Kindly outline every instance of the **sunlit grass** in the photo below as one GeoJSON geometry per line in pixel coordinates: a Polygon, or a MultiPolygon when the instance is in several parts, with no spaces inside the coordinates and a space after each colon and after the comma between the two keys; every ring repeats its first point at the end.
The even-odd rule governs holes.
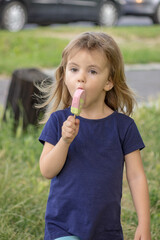
{"type": "MultiPolygon", "coordinates": [[[[160,126],[160,98],[155,101],[151,101],[147,104],[143,104],[135,113],[134,118],[137,124],[140,131],[145,144],[146,148],[141,151],[145,172],[147,177],[149,188],[150,197],[151,215],[151,224],[152,240],[158,240],[160,235],[160,191],[159,193],[160,185],[160,126]]],[[[124,191],[122,205],[122,219],[124,231],[126,237],[125,240],[132,240],[136,227],[137,220],[136,216],[127,184],[127,182],[124,175],[124,191]]]]}
{"type": "Polygon", "coordinates": [[[13,33],[5,31],[0,31],[0,74],[11,74],[15,69],[20,68],[27,67],[48,68],[52,68],[57,67],[60,62],[62,52],[64,48],[73,37],[80,33],[87,31],[103,31],[113,36],[119,45],[122,51],[124,57],[125,63],[141,63],[160,62],[160,26],[134,27],[121,27],[105,28],[92,26],[90,27],[85,27],[62,25],[62,26],[51,28],[52,27],[29,29],[25,29],[22,31],[17,33],[13,33]]]}
{"type": "MultiPolygon", "coordinates": [[[[0,204],[0,240],[20,240],[24,239],[31,240],[42,240],[44,232],[44,217],[49,188],[49,182],[51,181],[46,180],[41,176],[39,168],[39,157],[42,150],[42,146],[38,141],[38,137],[42,129],[40,128],[29,126],[26,132],[22,131],[21,124],[15,133],[13,133],[13,124],[9,112],[7,115],[7,123],[0,121],[0,204]]],[[[146,105],[146,104],[137,109],[136,109],[134,117],[140,131],[146,147],[142,152],[142,156],[145,170],[149,185],[151,208],[151,220],[152,240],[158,240],[160,235],[160,180],[160,97],[159,99],[146,105]]],[[[124,231],[125,240],[133,240],[134,233],[136,228],[137,220],[136,214],[132,202],[127,182],[124,175],[124,181],[122,207],[122,223],[124,231]]]]}

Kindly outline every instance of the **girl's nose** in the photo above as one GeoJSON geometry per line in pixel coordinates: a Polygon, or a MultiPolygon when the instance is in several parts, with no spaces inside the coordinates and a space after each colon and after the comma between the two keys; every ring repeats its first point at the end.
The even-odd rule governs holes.
{"type": "Polygon", "coordinates": [[[84,83],[86,81],[84,79],[80,78],[78,80],[79,83],[84,83]]]}
{"type": "Polygon", "coordinates": [[[85,83],[86,81],[86,79],[85,74],[81,73],[78,77],[78,82],[81,83],[85,83]]]}

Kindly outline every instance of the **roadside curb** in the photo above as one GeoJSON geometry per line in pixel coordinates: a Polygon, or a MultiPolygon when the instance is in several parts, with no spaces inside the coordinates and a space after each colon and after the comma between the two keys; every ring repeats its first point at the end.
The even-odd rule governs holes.
{"type": "Polygon", "coordinates": [[[160,63],[150,63],[148,64],[130,64],[132,65],[126,64],[125,67],[125,71],[136,71],[140,70],[141,71],[160,70],[160,63]]]}
{"type": "MultiPolygon", "coordinates": [[[[125,64],[125,71],[146,71],[155,70],[159,70],[160,72],[160,63],[151,63],[147,64],[125,64]]],[[[50,76],[54,76],[56,69],[56,68],[52,69],[41,69],[43,72],[50,76]]]]}
{"type": "MultiPolygon", "coordinates": [[[[148,64],[125,64],[125,70],[126,72],[131,71],[142,71],[159,70],[160,72],[160,63],[150,63],[148,64]]],[[[42,69],[38,68],[39,70],[43,72],[47,75],[51,77],[55,77],[54,76],[56,69],[57,68],[52,68],[48,69],[46,68],[42,69]]],[[[2,80],[8,80],[12,78],[9,76],[0,75],[0,81],[2,80]]]]}
{"type": "MultiPolygon", "coordinates": [[[[130,64],[132,65],[126,64],[125,66],[125,70],[126,72],[133,71],[147,71],[156,70],[160,71],[160,63],[152,63],[148,64],[130,64]]],[[[54,76],[56,69],[56,68],[52,69],[41,69],[44,73],[52,77],[54,76]]]]}
{"type": "MultiPolygon", "coordinates": [[[[142,96],[143,100],[147,102],[148,98],[153,96],[155,97],[159,95],[160,91],[160,63],[152,63],[150,64],[142,64],[128,65],[130,64],[125,65],[125,72],[126,78],[130,87],[136,91],[138,96],[142,96]]],[[[2,104],[4,107],[6,96],[7,98],[8,91],[12,77],[10,74],[10,76],[0,75],[0,105],[2,104]]],[[[54,79],[56,68],[49,69],[45,68],[36,68],[39,70],[44,73],[49,77],[53,79],[54,79]]]]}

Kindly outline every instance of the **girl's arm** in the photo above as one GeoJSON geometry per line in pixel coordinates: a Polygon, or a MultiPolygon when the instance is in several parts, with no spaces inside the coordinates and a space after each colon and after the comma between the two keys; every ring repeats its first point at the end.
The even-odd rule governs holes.
{"type": "Polygon", "coordinates": [[[150,212],[149,199],[148,186],[141,158],[140,151],[138,150],[126,155],[125,157],[126,173],[128,182],[132,196],[134,204],[138,217],[138,226],[136,231],[134,240],[151,240],[150,227],[150,212]]]}
{"type": "Polygon", "coordinates": [[[62,130],[62,136],[59,141],[55,146],[47,142],[45,142],[44,147],[42,153],[40,157],[40,169],[43,176],[49,179],[53,178],[54,177],[60,172],[63,167],[65,163],[68,152],[69,147],[71,143],[74,139],[78,133],[79,129],[79,120],[74,118],[73,116],[69,116],[67,120],[63,123],[62,130]]]}

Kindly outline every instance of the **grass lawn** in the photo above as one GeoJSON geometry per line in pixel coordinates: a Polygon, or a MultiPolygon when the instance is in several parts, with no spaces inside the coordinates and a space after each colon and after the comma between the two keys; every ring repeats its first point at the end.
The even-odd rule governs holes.
{"type": "MultiPolygon", "coordinates": [[[[25,134],[21,130],[21,126],[18,127],[17,132],[13,135],[12,126],[12,119],[8,114],[8,123],[3,123],[0,121],[0,183],[0,240],[20,240],[24,239],[29,240],[43,240],[44,224],[44,217],[49,188],[50,181],[43,178],[40,173],[38,160],[42,149],[41,145],[37,140],[42,128],[30,126],[25,134]]],[[[148,104],[136,109],[134,117],[146,146],[142,153],[143,162],[149,185],[151,208],[151,220],[152,240],[160,240],[160,180],[160,124],[160,98],[156,101],[148,104]]],[[[122,223],[124,231],[125,240],[133,240],[134,233],[136,228],[137,220],[135,211],[131,199],[125,176],[124,177],[124,181],[122,207],[122,223]]]]}
{"type": "MultiPolygon", "coordinates": [[[[44,231],[44,217],[49,188],[50,181],[43,178],[40,173],[38,160],[42,149],[41,145],[37,140],[42,128],[30,126],[24,134],[20,124],[15,134],[12,132],[12,119],[8,113],[8,122],[3,124],[0,117],[0,219],[0,240],[20,240],[24,239],[29,240],[42,240],[44,231]]],[[[89,31],[103,31],[113,36],[121,48],[124,58],[126,64],[160,62],[160,26],[134,27],[117,27],[111,28],[89,27],[71,27],[62,25],[61,27],[49,28],[51,27],[31,29],[27,29],[17,33],[12,33],[5,31],[0,31],[0,74],[9,75],[16,69],[25,67],[52,68],[58,66],[61,58],[61,54],[63,49],[70,40],[76,35],[82,32],[89,31]]],[[[156,101],[152,102],[137,109],[136,110],[134,117],[146,146],[142,153],[143,162],[149,185],[151,208],[151,222],[152,240],[160,240],[160,146],[160,98],[156,101]]],[[[124,231],[125,240],[133,240],[134,233],[136,228],[137,220],[136,214],[133,206],[126,179],[124,174],[124,181],[122,205],[122,223],[124,231]]],[[[0,116],[2,111],[0,107],[0,116]]]]}
{"type": "Polygon", "coordinates": [[[122,51],[124,58],[125,63],[131,64],[140,63],[160,62],[160,26],[126,27],[116,27],[110,28],[94,27],[72,27],[65,25],[66,26],[62,26],[53,28],[49,27],[43,28],[41,27],[33,29],[27,29],[20,31],[22,32],[14,33],[8,32],[4,30],[0,32],[0,74],[9,75],[17,68],[29,67],[46,68],[51,68],[56,67],[59,63],[61,59],[61,54],[64,48],[69,41],[75,36],[80,33],[87,31],[103,31],[113,36],[116,41],[119,45],[122,51]]]}

